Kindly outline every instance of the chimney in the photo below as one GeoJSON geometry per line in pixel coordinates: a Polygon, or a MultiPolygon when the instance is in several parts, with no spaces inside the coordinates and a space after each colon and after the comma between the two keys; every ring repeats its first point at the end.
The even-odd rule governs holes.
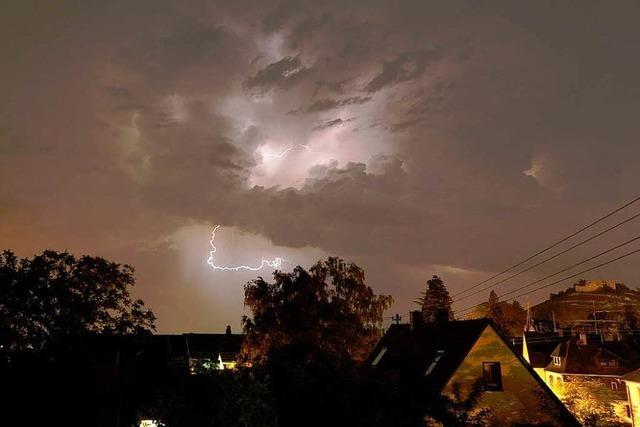
{"type": "Polygon", "coordinates": [[[410,312],[410,329],[413,330],[419,327],[424,324],[424,316],[422,312],[418,310],[415,310],[410,312]]]}
{"type": "Polygon", "coordinates": [[[578,344],[581,345],[587,345],[588,341],[588,336],[586,332],[581,332],[579,335],[579,339],[578,344]]]}
{"type": "Polygon", "coordinates": [[[446,309],[437,309],[435,313],[435,319],[436,323],[445,323],[449,321],[449,311],[446,309]]]}
{"type": "Polygon", "coordinates": [[[225,332],[226,335],[231,335],[232,333],[231,326],[229,325],[227,325],[225,332]]]}

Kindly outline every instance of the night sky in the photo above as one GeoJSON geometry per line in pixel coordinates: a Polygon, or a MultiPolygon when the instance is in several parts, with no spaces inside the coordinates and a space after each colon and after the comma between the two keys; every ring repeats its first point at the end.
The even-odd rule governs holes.
{"type": "MultiPolygon", "coordinates": [[[[431,275],[441,274],[452,294],[489,276],[640,194],[640,24],[639,2],[497,1],[233,1],[115,1],[3,2],[0,23],[0,246],[28,257],[47,248],[97,255],[136,266],[136,293],[157,313],[159,332],[221,331],[227,323],[239,328],[244,282],[269,271],[215,272],[207,263],[212,228],[217,225],[215,262],[220,265],[259,265],[261,260],[282,257],[284,270],[333,254],[360,264],[376,292],[393,294],[396,304],[388,314],[407,312],[431,275]]],[[[500,293],[640,234],[640,225],[633,222],[604,238],[496,289],[500,293]]],[[[616,279],[634,287],[640,285],[639,256],[591,273],[586,279],[616,279]]],[[[547,296],[549,289],[531,296],[532,304],[547,296]]]]}

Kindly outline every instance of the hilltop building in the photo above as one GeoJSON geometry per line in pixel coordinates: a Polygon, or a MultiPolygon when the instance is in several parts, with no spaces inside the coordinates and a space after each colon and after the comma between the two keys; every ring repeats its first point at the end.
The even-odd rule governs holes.
{"type": "Polygon", "coordinates": [[[597,292],[607,290],[617,290],[617,284],[615,280],[597,280],[593,281],[580,281],[574,285],[574,290],[577,292],[587,293],[592,292],[597,292]]]}

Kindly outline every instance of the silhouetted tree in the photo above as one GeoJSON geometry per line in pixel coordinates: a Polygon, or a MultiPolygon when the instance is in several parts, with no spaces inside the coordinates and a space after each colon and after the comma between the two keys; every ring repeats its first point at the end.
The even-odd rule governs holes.
{"type": "Polygon", "coordinates": [[[246,337],[242,359],[249,368],[267,374],[270,391],[269,395],[274,399],[278,427],[305,425],[310,426],[343,425],[358,426],[386,426],[390,425],[414,427],[423,426],[423,404],[413,399],[393,375],[375,371],[358,363],[366,357],[379,337],[383,314],[392,302],[391,296],[377,295],[366,284],[363,270],[356,265],[337,258],[330,258],[317,263],[307,271],[298,265],[291,273],[275,272],[273,284],[259,278],[245,285],[245,303],[251,310],[253,316],[242,319],[246,337]]]}
{"type": "Polygon", "coordinates": [[[504,333],[506,328],[504,314],[501,304],[497,295],[492,289],[490,292],[488,303],[488,318],[492,319],[497,328],[504,333]]]}
{"type": "Polygon", "coordinates": [[[495,417],[491,410],[487,408],[477,408],[478,404],[484,392],[483,386],[481,381],[477,381],[473,386],[467,395],[463,395],[460,383],[453,383],[453,392],[451,396],[444,394],[437,396],[431,400],[425,420],[427,426],[435,426],[440,425],[450,427],[458,426],[462,427],[469,426],[489,426],[496,425],[495,417]]]}
{"type": "Polygon", "coordinates": [[[452,300],[444,283],[441,278],[436,275],[426,282],[426,289],[422,294],[422,295],[416,302],[420,305],[425,321],[429,322],[433,322],[437,320],[439,316],[444,316],[448,319],[453,321],[452,300]]]}
{"type": "Polygon", "coordinates": [[[243,317],[243,326],[246,337],[242,357],[243,362],[256,363],[267,360],[271,352],[285,348],[297,350],[302,358],[311,357],[317,352],[331,355],[342,361],[356,361],[364,359],[380,337],[380,328],[384,312],[392,303],[391,296],[377,295],[365,283],[364,270],[352,263],[346,263],[341,259],[332,257],[317,263],[308,271],[298,266],[290,273],[275,271],[273,283],[269,283],[261,277],[245,285],[245,304],[252,311],[252,317],[243,317]]]}
{"type": "Polygon", "coordinates": [[[128,291],[134,284],[133,267],[122,265],[97,257],[84,256],[77,258],[66,252],[57,252],[48,250],[30,259],[26,258],[18,260],[12,251],[4,251],[0,256],[0,346],[11,351],[41,351],[65,337],[87,333],[146,333],[155,329],[155,316],[144,304],[142,300],[133,300],[128,291]]]}
{"type": "Polygon", "coordinates": [[[205,427],[224,426],[228,427],[277,426],[273,396],[270,389],[269,379],[264,370],[257,368],[242,368],[234,372],[224,371],[209,371],[206,375],[183,376],[167,383],[155,393],[154,397],[138,409],[138,420],[146,419],[159,420],[168,427],[205,427]]]}

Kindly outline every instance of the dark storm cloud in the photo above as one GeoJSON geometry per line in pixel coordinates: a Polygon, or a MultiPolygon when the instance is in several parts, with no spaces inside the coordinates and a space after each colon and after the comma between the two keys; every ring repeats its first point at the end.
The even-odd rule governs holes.
{"type": "Polygon", "coordinates": [[[366,86],[365,90],[369,92],[376,92],[388,86],[403,82],[409,81],[421,77],[429,65],[439,59],[441,56],[440,52],[435,49],[428,49],[415,52],[407,52],[390,61],[384,62],[382,69],[366,86]]]}
{"type": "Polygon", "coordinates": [[[291,111],[290,114],[307,113],[316,113],[330,110],[349,105],[361,105],[371,100],[371,97],[354,96],[352,97],[330,99],[332,98],[326,98],[315,101],[308,106],[303,108],[291,111]]]}
{"type": "MultiPolygon", "coordinates": [[[[137,288],[167,314],[177,299],[180,306],[195,306],[199,319],[175,316],[166,329],[187,330],[210,314],[195,293],[176,296],[176,289],[196,280],[171,263],[176,255],[166,239],[186,224],[215,222],[264,235],[276,244],[299,248],[312,246],[362,262],[377,290],[393,293],[398,301],[411,301],[436,266],[464,271],[448,276],[454,290],[469,281],[466,270],[480,274],[498,270],[633,196],[640,178],[638,133],[640,57],[629,54],[640,41],[637,3],[572,3],[453,2],[270,2],[146,2],[105,4],[64,2],[48,14],[39,13],[37,3],[19,1],[7,8],[0,26],[0,93],[0,215],[0,244],[29,254],[48,246],[134,258],[144,281],[137,288]],[[291,150],[260,173],[278,168],[291,181],[252,186],[252,179],[265,160],[263,145],[276,153],[290,146],[291,150]],[[304,165],[309,142],[309,157],[326,158],[324,163],[304,165]],[[343,124],[357,116],[358,133],[343,124]]],[[[635,285],[640,279],[634,269],[625,264],[611,276],[635,285]]]]}
{"type": "Polygon", "coordinates": [[[245,86],[250,89],[258,89],[265,91],[274,88],[287,88],[300,81],[309,74],[310,69],[304,66],[298,56],[292,57],[289,56],[268,65],[259,71],[245,82],[245,86]]]}
{"type": "Polygon", "coordinates": [[[342,94],[346,91],[345,86],[349,83],[353,81],[353,78],[346,78],[339,81],[330,81],[320,80],[315,82],[315,88],[313,94],[314,98],[319,92],[327,90],[330,93],[342,94]]]}
{"type": "Polygon", "coordinates": [[[327,121],[320,124],[312,128],[314,130],[321,130],[330,128],[334,127],[338,127],[355,120],[356,119],[352,117],[347,119],[338,118],[327,121]]]}

